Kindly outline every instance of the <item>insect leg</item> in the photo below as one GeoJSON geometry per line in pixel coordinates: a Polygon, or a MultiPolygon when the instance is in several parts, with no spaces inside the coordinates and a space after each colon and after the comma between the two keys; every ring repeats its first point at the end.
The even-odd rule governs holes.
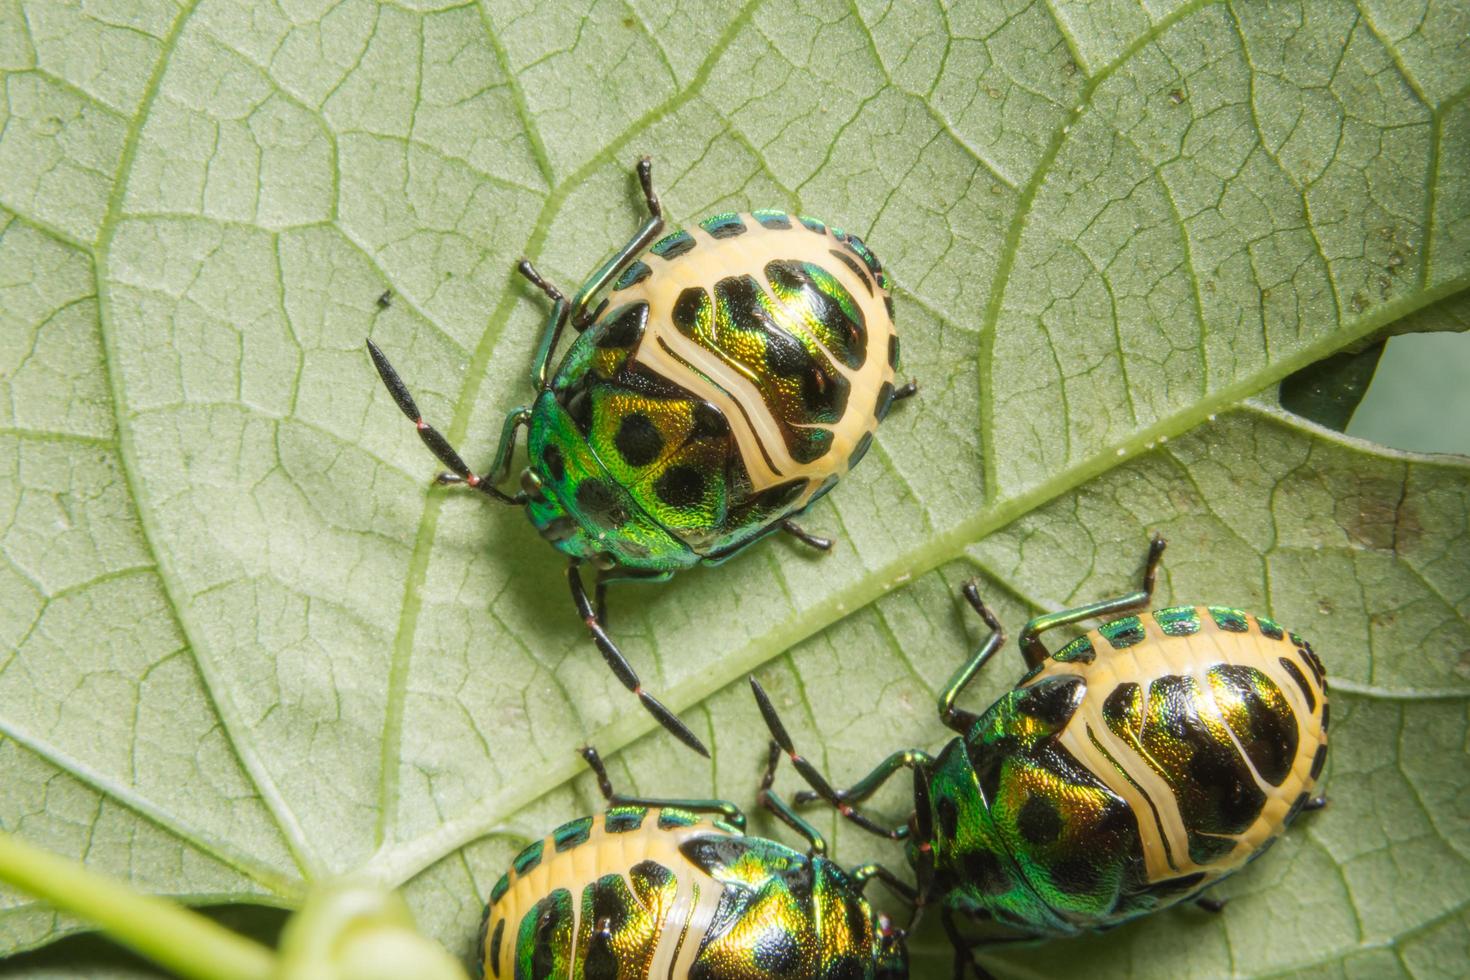
{"type": "MultiPolygon", "coordinates": [[[[832,794],[844,803],[858,803],[868,798],[899,770],[906,768],[918,770],[932,761],[932,757],[922,750],[912,749],[897,751],[885,759],[870,773],[857,783],[845,790],[834,790],[832,794]]],[[[802,804],[825,798],[811,790],[802,790],[795,797],[797,803],[802,804]]]]}
{"type": "Polygon", "coordinates": [[[605,662],[624,686],[638,697],[646,710],[668,731],[684,744],[708,759],[709,753],[699,738],[665,706],[643,688],[638,676],[606,631],[584,588],[577,563],[574,559],[568,566],[568,579],[574,603],[605,662]]]}
{"type": "Polygon", "coordinates": [[[694,799],[638,797],[615,792],[598,753],[591,745],[578,750],[596,776],[601,793],[610,806],[639,806],[651,808],[675,808],[701,813],[717,814],[727,822],[743,831],[746,824],[746,817],[736,805],[727,801],[715,799],[694,799]]]}
{"type": "Polygon", "coordinates": [[[544,327],[533,365],[531,380],[537,391],[544,391],[549,387],[551,362],[560,337],[569,318],[570,305],[562,292],[541,276],[528,259],[522,257],[517,266],[518,272],[553,301],[553,307],[544,327]]]}
{"type": "Polygon", "coordinates": [[[521,504],[525,502],[524,494],[509,495],[494,486],[494,481],[475,475],[448,441],[436,428],[424,421],[416,403],[406,385],[383,353],[373,341],[367,340],[367,347],[379,375],[400,409],[415,425],[421,439],[440,461],[453,472],[441,474],[436,481],[442,484],[463,483],[505,503],[521,504]]]}
{"type": "Polygon", "coordinates": [[[970,581],[964,585],[962,591],[965,598],[991,630],[991,634],[976,653],[954,673],[940,694],[938,704],[940,717],[944,724],[962,735],[967,734],[978,719],[978,715],[970,711],[955,707],[956,700],[990,658],[1005,643],[1005,633],[996,616],[984,603],[979,594],[976,582],[970,581]]]}
{"type": "Polygon", "coordinates": [[[802,817],[779,795],[772,790],[776,770],[781,757],[781,746],[773,739],[769,744],[768,763],[759,785],[758,802],[808,841],[808,857],[826,853],[826,842],[816,828],[802,817]]]}
{"type": "Polygon", "coordinates": [[[580,331],[596,316],[593,301],[604,288],[659,237],[665,226],[663,210],[652,183],[650,158],[644,156],[638,163],[637,172],[650,215],[631,240],[592,275],[577,293],[573,301],[571,321],[574,328],[580,331]]]}
{"type": "Polygon", "coordinates": [[[598,618],[604,629],[608,629],[608,614],[606,606],[607,584],[625,581],[631,582],[662,583],[672,578],[673,572],[668,570],[649,570],[615,567],[610,569],[599,570],[594,591],[594,602],[598,618]]]}
{"type": "Polygon", "coordinates": [[[912,397],[918,393],[918,386],[916,381],[911,380],[895,389],[892,400],[896,402],[912,397]]]}
{"type": "Polygon", "coordinates": [[[1050,656],[1038,635],[1047,630],[1092,618],[1126,612],[1147,606],[1154,591],[1157,567],[1168,542],[1156,532],[1151,538],[1141,589],[1121,596],[1037,617],[1028,622],[1020,634],[1019,641],[1022,654],[1029,667],[1036,667],[1050,656]]]}
{"type": "Polygon", "coordinates": [[[918,903],[919,893],[915,888],[900,878],[892,871],[883,865],[875,863],[869,863],[850,870],[849,874],[857,884],[857,889],[861,894],[871,880],[879,880],[901,899],[911,905],[918,903]]]}
{"type": "Polygon", "coordinates": [[[811,534],[803,529],[793,521],[788,519],[781,522],[780,526],[783,531],[805,544],[819,551],[830,551],[834,545],[832,539],[811,534]]]}
{"type": "Polygon", "coordinates": [[[963,936],[955,922],[952,908],[946,904],[941,913],[941,919],[946,933],[952,944],[955,953],[953,974],[954,980],[965,980],[966,965],[973,971],[977,980],[996,980],[975,958],[972,950],[978,943],[963,936]]]}
{"type": "Polygon", "coordinates": [[[528,425],[532,414],[530,408],[520,407],[508,413],[503,424],[501,435],[491,468],[480,479],[484,481],[497,484],[504,480],[509,474],[516,443],[517,433],[520,428],[528,425]]]}
{"type": "Polygon", "coordinates": [[[891,829],[880,826],[843,800],[815,767],[795,750],[794,745],[784,725],[765,691],[752,675],[750,683],[760,709],[773,739],[787,754],[798,771],[819,797],[830,803],[847,819],[873,834],[901,841],[907,836],[907,826],[891,829]]]}

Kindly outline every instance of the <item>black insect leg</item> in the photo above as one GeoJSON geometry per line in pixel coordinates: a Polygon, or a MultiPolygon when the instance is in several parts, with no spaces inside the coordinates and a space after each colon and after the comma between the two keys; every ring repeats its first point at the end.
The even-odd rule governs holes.
{"type": "Polygon", "coordinates": [[[953,973],[954,980],[966,980],[966,966],[970,969],[978,980],[995,980],[994,976],[977,961],[972,951],[978,943],[963,936],[955,922],[952,909],[946,905],[941,912],[941,919],[946,933],[952,944],[955,953],[953,973]]]}
{"type": "Polygon", "coordinates": [[[808,841],[808,857],[826,853],[826,842],[815,827],[798,814],[783,798],[772,790],[776,770],[782,754],[781,746],[773,739],[769,744],[768,762],[759,785],[758,803],[808,841]]]}
{"type": "Polygon", "coordinates": [[[638,161],[637,172],[650,216],[626,245],[593,274],[577,293],[571,308],[571,321],[574,329],[582,330],[596,317],[596,307],[592,304],[604,288],[659,237],[665,226],[663,210],[652,183],[650,158],[645,156],[638,161]]]}
{"type": "Polygon", "coordinates": [[[909,928],[915,926],[925,907],[930,903],[935,891],[936,865],[934,850],[935,837],[933,823],[933,808],[929,789],[931,775],[927,764],[914,768],[914,809],[910,819],[910,831],[915,844],[914,868],[916,873],[917,893],[914,916],[909,928]]]}
{"type": "Polygon", "coordinates": [[[1213,914],[1218,914],[1222,912],[1228,903],[1228,900],[1213,898],[1204,896],[1200,896],[1193,899],[1193,904],[1199,908],[1213,914]]]}
{"type": "Polygon", "coordinates": [[[1006,635],[996,616],[984,603],[979,594],[976,582],[972,581],[964,585],[962,591],[965,598],[991,630],[991,634],[976,653],[954,673],[940,694],[938,701],[939,715],[944,724],[962,735],[967,735],[978,719],[976,713],[955,707],[956,700],[985,664],[1004,643],[1006,635]]]}
{"type": "MultiPolygon", "coordinates": [[[[424,421],[416,403],[404,382],[383,353],[373,341],[367,340],[367,347],[374,364],[385,385],[401,410],[414,424],[423,442],[452,473],[441,474],[437,479],[440,484],[463,483],[496,499],[510,504],[523,504],[526,498],[524,494],[508,495],[495,486],[496,479],[492,478],[497,471],[495,467],[484,477],[478,476],[470,470],[459,454],[436,428],[424,421]]],[[[506,431],[511,434],[511,445],[515,426],[511,423],[524,411],[529,418],[529,411],[518,409],[507,418],[506,431]]],[[[497,453],[497,468],[501,460],[497,453]]]]}
{"type": "Polygon", "coordinates": [[[832,539],[811,534],[803,529],[793,521],[788,519],[781,522],[780,526],[781,530],[807,545],[819,551],[830,551],[834,545],[832,539]]]}
{"type": "Polygon", "coordinates": [[[912,380],[894,389],[895,390],[891,400],[895,402],[907,399],[916,395],[918,391],[918,386],[916,382],[912,380]]]}
{"type": "Polygon", "coordinates": [[[1144,572],[1142,588],[1138,591],[1098,602],[1037,617],[1028,622],[1020,634],[1019,643],[1023,657],[1029,667],[1037,667],[1050,656],[1049,652],[1039,639],[1041,633],[1059,626],[1067,625],[1091,618],[1117,614],[1145,607],[1149,604],[1154,590],[1157,567],[1168,542],[1158,533],[1152,535],[1144,572]]]}
{"type": "Polygon", "coordinates": [[[739,807],[728,801],[716,799],[651,798],[633,796],[615,792],[599,755],[594,747],[586,746],[578,750],[596,776],[600,790],[609,806],[637,806],[660,809],[665,808],[676,808],[694,812],[718,815],[722,820],[743,831],[746,825],[746,817],[739,807]]]}
{"type": "Polygon", "coordinates": [[[578,562],[574,560],[568,565],[568,579],[574,603],[603,658],[620,682],[639,698],[645,709],[668,731],[681,742],[708,759],[709,754],[702,742],[683,722],[643,688],[637,674],[608,635],[584,588],[579,571],[578,562]]]}
{"type": "Polygon", "coordinates": [[[815,767],[795,750],[794,745],[785,727],[768,696],[755,677],[750,677],[750,683],[761,712],[773,739],[787,754],[798,771],[819,797],[830,803],[847,819],[873,834],[896,840],[905,839],[908,830],[906,826],[894,829],[882,827],[844,801],[815,767]]]}

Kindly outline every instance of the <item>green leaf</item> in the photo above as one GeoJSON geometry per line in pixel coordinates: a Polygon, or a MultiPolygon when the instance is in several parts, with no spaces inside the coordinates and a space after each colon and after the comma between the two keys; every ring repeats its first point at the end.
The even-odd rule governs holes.
{"type": "MultiPolygon", "coordinates": [[[[0,778],[0,826],[146,889],[197,903],[295,907],[309,882],[348,872],[405,888],[419,923],[467,954],[486,891],[521,842],[599,804],[572,750],[593,740],[629,791],[752,800],[766,739],[743,678],[758,671],[811,756],[839,781],[857,776],[890,748],[941,743],[933,696],[980,632],[955,599],[960,582],[976,573],[1013,630],[1031,612],[1116,592],[1133,582],[1148,529],[1169,534],[1162,599],[1243,604],[1301,630],[1323,651],[1334,685],[1331,805],[1225,888],[1232,906],[1218,919],[1176,910],[1096,938],[986,956],[1003,976],[1051,976],[1084,954],[1098,977],[1170,975],[1457,976],[1470,918],[1467,732],[1470,668],[1470,463],[1384,451],[1246,401],[1301,368],[1387,333],[1440,302],[1459,309],[1470,287],[1470,56],[1463,3],[913,5],[752,3],[281,5],[240,0],[142,1],[105,8],[0,0],[0,778]],[[656,589],[616,588],[611,627],[648,683],[715,748],[711,767],[655,732],[600,662],[567,602],[561,564],[520,514],[428,485],[435,465],[383,391],[362,349],[369,334],[392,356],[426,411],[477,466],[487,464],[503,413],[530,397],[526,375],[546,305],[511,273],[520,254],[570,288],[634,230],[642,214],[630,164],[644,152],[675,220],[751,205],[808,211],[861,233],[896,276],[905,365],[922,392],[887,421],[870,458],[805,521],[840,544],[828,559],[777,540],[656,589]]],[[[13,895],[0,898],[0,950],[49,945],[78,926],[13,895]]],[[[902,856],[818,816],[843,861],[902,856]]],[[[944,938],[932,927],[918,936],[926,977],[944,968],[944,938]]],[[[1010,654],[991,668],[977,707],[1017,678],[1010,654]]]]}

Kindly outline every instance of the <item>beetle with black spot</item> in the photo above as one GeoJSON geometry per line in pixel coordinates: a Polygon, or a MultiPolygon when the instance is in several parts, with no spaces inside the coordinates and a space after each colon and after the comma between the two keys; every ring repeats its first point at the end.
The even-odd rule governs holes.
{"type": "Polygon", "coordinates": [[[917,908],[936,903],[956,951],[955,978],[969,966],[981,978],[991,977],[973,956],[977,946],[1099,931],[1187,900],[1214,912],[1222,906],[1202,892],[1264,853],[1302,811],[1325,805],[1318,791],[1326,758],[1329,715],[1325,671],[1311,646],[1270,619],[1223,606],[1177,606],[1113,618],[1050,653],[1039,634],[1078,621],[1140,610],[1149,604],[1164,540],[1151,541],[1142,590],[1032,619],[1021,632],[1020,646],[1029,670],[1017,685],[980,715],[956,706],[957,698],[1006,639],[972,582],[963,594],[992,632],[984,645],[955,673],[938,698],[940,718],[959,735],[934,756],[918,748],[895,752],[849,790],[836,791],[796,750],[766,694],[751,680],[771,732],[812,787],[800,800],[824,799],[865,829],[904,842],[916,877],[917,908]],[[912,771],[914,810],[907,823],[883,826],[856,807],[904,768],[912,771]]]}
{"type": "Polygon", "coordinates": [[[792,522],[858,462],[893,403],[916,389],[895,384],[899,350],[888,274],[860,238],[816,220],[775,211],[719,214],[664,236],[664,218],[646,157],[637,170],[651,215],[630,242],[603,264],[570,300],[523,259],[518,270],[553,302],[532,371],[535,401],[508,413],[492,466],[481,476],[473,472],[438,430],[424,421],[407,387],[377,345],[367,342],[374,364],[401,410],[414,422],[423,441],[449,469],[438,481],[466,484],[497,500],[523,506],[542,535],[569,558],[568,577],[574,605],[611,670],[661,724],[689,747],[708,755],[699,738],[647,690],[606,631],[605,587],[618,580],[664,581],[680,569],[723,562],[772,532],[782,531],[819,550],[832,545],[792,522]],[[505,490],[518,433],[526,428],[528,461],[515,491],[505,490]],[[553,357],[566,326],[580,333],[553,372],[553,357]],[[595,595],[590,599],[580,572],[584,564],[596,569],[595,595]]]}

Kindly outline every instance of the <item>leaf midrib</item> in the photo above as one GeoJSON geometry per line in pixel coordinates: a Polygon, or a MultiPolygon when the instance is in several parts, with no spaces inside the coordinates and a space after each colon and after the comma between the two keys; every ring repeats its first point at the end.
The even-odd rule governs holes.
{"type": "MultiPolygon", "coordinates": [[[[1376,308],[1373,315],[1247,377],[1133,435],[1124,444],[1104,446],[1092,456],[1013,497],[983,509],[973,517],[906,552],[736,650],[721,656],[717,666],[665,688],[666,702],[676,712],[684,711],[772,660],[790,648],[886,595],[897,581],[915,578],[963,555],[968,546],[1165,441],[1182,435],[1304,366],[1356,342],[1415,310],[1470,288],[1469,273],[1430,290],[1376,308]]],[[[501,820],[575,777],[583,768],[570,752],[565,760],[540,766],[534,778],[489,796],[473,808],[413,841],[379,850],[364,870],[385,883],[398,886],[465,844],[494,831],[501,820]]],[[[655,724],[642,713],[628,713],[590,738],[608,756],[653,730],[655,724]]]]}

